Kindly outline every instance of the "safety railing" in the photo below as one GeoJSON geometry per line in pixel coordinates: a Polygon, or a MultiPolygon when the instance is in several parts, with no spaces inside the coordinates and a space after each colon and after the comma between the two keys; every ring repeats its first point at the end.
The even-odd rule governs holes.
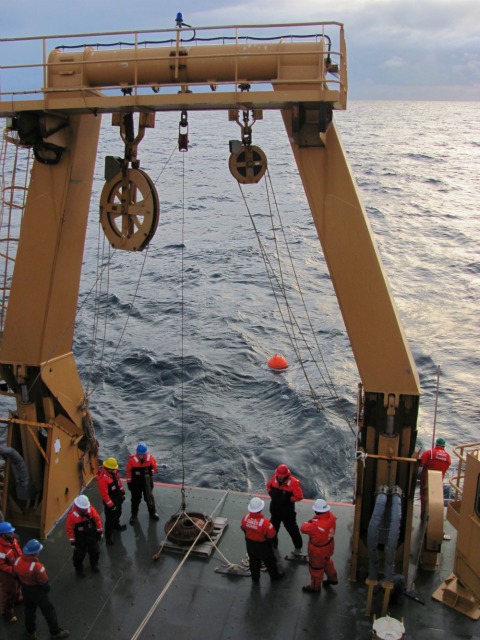
{"type": "Polygon", "coordinates": [[[453,451],[458,458],[458,466],[456,471],[449,480],[450,485],[453,490],[453,501],[461,500],[463,493],[463,486],[465,478],[466,465],[467,461],[467,456],[470,455],[479,460],[480,454],[480,442],[476,442],[455,447],[453,451]]]}
{"type": "Polygon", "coordinates": [[[327,101],[340,110],[346,106],[347,82],[346,48],[342,23],[336,22],[314,22],[264,25],[216,26],[196,28],[182,24],[181,28],[138,31],[124,31],[0,39],[0,115],[9,115],[19,110],[52,108],[52,100],[65,99],[66,94],[80,93],[85,102],[72,103],[71,109],[86,111],[95,108],[110,111],[118,109],[117,98],[122,97],[127,106],[138,101],[150,104],[152,109],[175,108],[178,100],[165,95],[181,92],[183,103],[195,105],[199,108],[225,108],[225,102],[219,94],[226,92],[244,95],[248,91],[250,101],[261,100],[268,109],[268,101],[284,104],[286,97],[280,95],[276,100],[264,93],[276,94],[294,81],[301,101],[327,101]],[[213,93],[218,95],[205,100],[205,95],[213,93]],[[98,71],[103,65],[107,70],[103,75],[98,71]]]}

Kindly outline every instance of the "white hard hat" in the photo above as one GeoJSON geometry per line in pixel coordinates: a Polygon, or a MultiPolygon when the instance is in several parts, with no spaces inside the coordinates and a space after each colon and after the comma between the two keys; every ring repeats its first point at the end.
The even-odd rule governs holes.
{"type": "Polygon", "coordinates": [[[90,506],[90,502],[87,496],[83,495],[79,495],[74,501],[75,506],[80,509],[85,510],[89,508],[90,506]]]}
{"type": "Polygon", "coordinates": [[[253,513],[257,513],[262,511],[265,505],[265,503],[261,498],[257,497],[253,497],[250,502],[248,508],[249,512],[253,513]]]}
{"type": "Polygon", "coordinates": [[[317,499],[313,505],[312,508],[314,512],[318,513],[322,513],[330,511],[330,507],[325,500],[321,499],[317,499]]]}

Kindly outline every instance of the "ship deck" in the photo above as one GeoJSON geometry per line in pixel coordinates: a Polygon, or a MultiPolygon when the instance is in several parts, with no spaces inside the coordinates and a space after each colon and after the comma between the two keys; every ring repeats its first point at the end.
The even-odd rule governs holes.
{"type": "MultiPolygon", "coordinates": [[[[200,488],[186,490],[187,511],[197,511],[227,519],[227,526],[210,557],[189,556],[183,564],[184,555],[164,548],[157,560],[153,559],[165,537],[164,525],[181,506],[181,493],[178,487],[160,485],[154,489],[161,521],[150,521],[144,502],[141,506],[137,525],[128,526],[129,502],[125,503],[122,521],[128,524],[126,532],[115,532],[115,544],[109,547],[102,543],[99,574],[92,574],[86,562],[86,578],[77,578],[72,565],[72,552],[65,535],[64,522],[60,523],[45,542],[41,556],[50,578],[52,599],[57,610],[60,626],[70,629],[72,639],[100,640],[113,636],[117,640],[157,638],[164,640],[239,640],[249,638],[266,638],[278,640],[298,640],[310,638],[363,640],[372,637],[372,619],[365,616],[367,588],[363,581],[351,583],[348,579],[353,506],[336,504],[332,508],[338,519],[334,560],[339,574],[339,586],[325,588],[320,595],[303,593],[301,587],[309,582],[307,564],[285,561],[286,577],[282,580],[271,584],[267,573],[262,575],[259,587],[254,585],[249,577],[229,576],[214,572],[226,562],[221,554],[231,563],[240,563],[245,556],[245,541],[239,523],[246,510],[250,496],[242,493],[200,488]]],[[[446,531],[452,539],[443,543],[440,567],[435,573],[418,571],[414,592],[423,603],[404,595],[401,603],[390,607],[389,614],[404,621],[407,639],[450,640],[458,638],[480,638],[480,629],[476,623],[433,600],[430,595],[451,572],[456,534],[447,522],[446,531]]],[[[18,623],[0,622],[0,637],[12,640],[24,638],[23,609],[18,606],[18,623]]],[[[299,523],[310,518],[312,501],[305,500],[297,506],[299,523]]],[[[291,551],[290,539],[282,527],[279,536],[279,548],[282,558],[291,551]]],[[[37,638],[49,638],[48,629],[42,616],[37,612],[37,638]]],[[[374,596],[372,613],[380,617],[383,591],[374,596]]],[[[97,507],[99,502],[94,482],[87,492],[97,507]]],[[[29,534],[20,531],[22,544],[29,534]]]]}

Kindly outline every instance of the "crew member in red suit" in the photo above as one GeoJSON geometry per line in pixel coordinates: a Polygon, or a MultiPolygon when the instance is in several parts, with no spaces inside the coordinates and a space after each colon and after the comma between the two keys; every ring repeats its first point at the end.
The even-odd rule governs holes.
{"type": "Polygon", "coordinates": [[[21,556],[15,560],[13,567],[14,573],[20,581],[24,600],[24,616],[27,638],[33,640],[37,639],[36,630],[36,609],[39,607],[48,625],[51,639],[57,639],[66,638],[70,635],[69,631],[59,627],[55,609],[48,595],[50,588],[48,577],[44,566],[39,560],[38,555],[44,546],[36,539],[30,539],[23,548],[21,556]]]}
{"type": "Polygon", "coordinates": [[[267,491],[271,499],[270,507],[271,519],[272,524],[278,534],[282,521],[294,544],[294,553],[300,555],[302,552],[303,541],[296,520],[296,516],[295,503],[303,499],[303,492],[299,480],[291,475],[289,468],[284,464],[280,464],[277,468],[275,473],[266,485],[267,491]]]}
{"type": "Polygon", "coordinates": [[[21,554],[21,549],[13,526],[8,521],[0,522],[0,581],[1,607],[5,620],[9,622],[16,622],[17,620],[14,609],[15,605],[23,600],[20,585],[13,572],[13,565],[15,561],[21,554]]]}
{"type": "Polygon", "coordinates": [[[66,519],[66,531],[69,541],[74,548],[73,555],[73,564],[76,572],[80,577],[84,577],[83,566],[84,557],[88,554],[91,568],[94,573],[99,573],[98,564],[100,552],[99,542],[103,535],[103,527],[101,519],[96,509],[90,503],[88,497],[84,495],[80,495],[75,499],[73,507],[69,512],[66,519]]]}
{"type": "Polygon", "coordinates": [[[309,536],[308,549],[309,568],[310,578],[310,584],[301,588],[306,593],[320,592],[325,572],[327,578],[324,584],[329,585],[334,585],[338,584],[337,572],[331,557],[334,552],[334,538],[336,527],[336,517],[330,510],[330,506],[322,499],[317,499],[312,507],[315,514],[313,518],[301,525],[301,532],[309,536]]]}
{"type": "Polygon", "coordinates": [[[112,531],[117,530],[122,531],[126,530],[126,525],[121,525],[120,520],[122,513],[122,504],[125,499],[125,491],[118,470],[118,463],[115,458],[109,457],[104,461],[102,466],[97,475],[97,483],[100,495],[104,504],[105,522],[105,537],[107,545],[114,545],[112,531]]]}
{"type": "Polygon", "coordinates": [[[271,522],[262,513],[265,503],[262,499],[255,497],[251,499],[248,508],[249,512],[242,518],[241,527],[245,534],[247,551],[249,558],[250,570],[253,583],[258,585],[260,578],[260,571],[261,563],[264,563],[270,576],[271,580],[277,580],[283,577],[284,573],[279,572],[272,544],[276,537],[276,532],[271,522]]]}
{"type": "Polygon", "coordinates": [[[149,453],[147,446],[144,442],[140,442],[136,449],[136,454],[131,455],[128,460],[126,470],[126,477],[128,489],[131,493],[131,510],[130,525],[136,522],[140,503],[143,497],[146,503],[151,518],[155,520],[159,520],[153,496],[153,476],[157,470],[157,463],[153,455],[149,453]]]}
{"type": "Polygon", "coordinates": [[[435,447],[424,452],[419,460],[422,467],[420,482],[421,514],[421,518],[424,519],[427,496],[427,478],[429,470],[436,470],[441,471],[443,479],[451,463],[451,457],[445,449],[446,441],[440,437],[435,441],[435,447]]]}

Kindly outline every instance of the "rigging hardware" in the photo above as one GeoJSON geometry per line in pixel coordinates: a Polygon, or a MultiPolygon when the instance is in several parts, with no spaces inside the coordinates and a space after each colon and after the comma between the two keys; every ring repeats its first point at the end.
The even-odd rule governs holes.
{"type": "Polygon", "coordinates": [[[142,170],[132,168],[118,174],[104,185],[100,200],[100,222],[107,238],[114,248],[132,251],[141,251],[148,245],[154,234],[158,225],[160,208],[158,194],[150,177],[142,170]]]}
{"type": "Polygon", "coordinates": [[[239,112],[232,109],[229,113],[229,119],[237,122],[241,128],[241,141],[230,141],[230,146],[229,169],[234,178],[241,184],[254,184],[259,182],[265,174],[267,167],[267,159],[265,154],[261,148],[252,144],[252,128],[256,121],[263,118],[263,114],[261,110],[251,110],[252,118],[251,124],[249,123],[250,115],[250,110],[244,110],[242,115],[243,123],[239,122],[239,112]]]}
{"type": "Polygon", "coordinates": [[[154,184],[146,172],[140,170],[140,162],[137,155],[138,145],[144,136],[146,128],[153,128],[155,123],[155,113],[139,113],[138,132],[135,136],[135,125],[132,113],[113,113],[111,125],[120,127],[120,135],[125,144],[124,159],[117,163],[118,171],[112,178],[111,174],[116,161],[108,156],[106,160],[105,176],[107,181],[102,191],[100,202],[100,222],[107,238],[114,248],[132,251],[141,251],[147,246],[154,235],[158,225],[160,208],[158,194],[154,184]]]}
{"type": "Polygon", "coordinates": [[[188,111],[184,110],[181,112],[181,116],[179,124],[179,136],[178,141],[179,151],[184,152],[188,151],[188,145],[189,141],[188,136],[188,121],[187,112],[188,111]]]}

